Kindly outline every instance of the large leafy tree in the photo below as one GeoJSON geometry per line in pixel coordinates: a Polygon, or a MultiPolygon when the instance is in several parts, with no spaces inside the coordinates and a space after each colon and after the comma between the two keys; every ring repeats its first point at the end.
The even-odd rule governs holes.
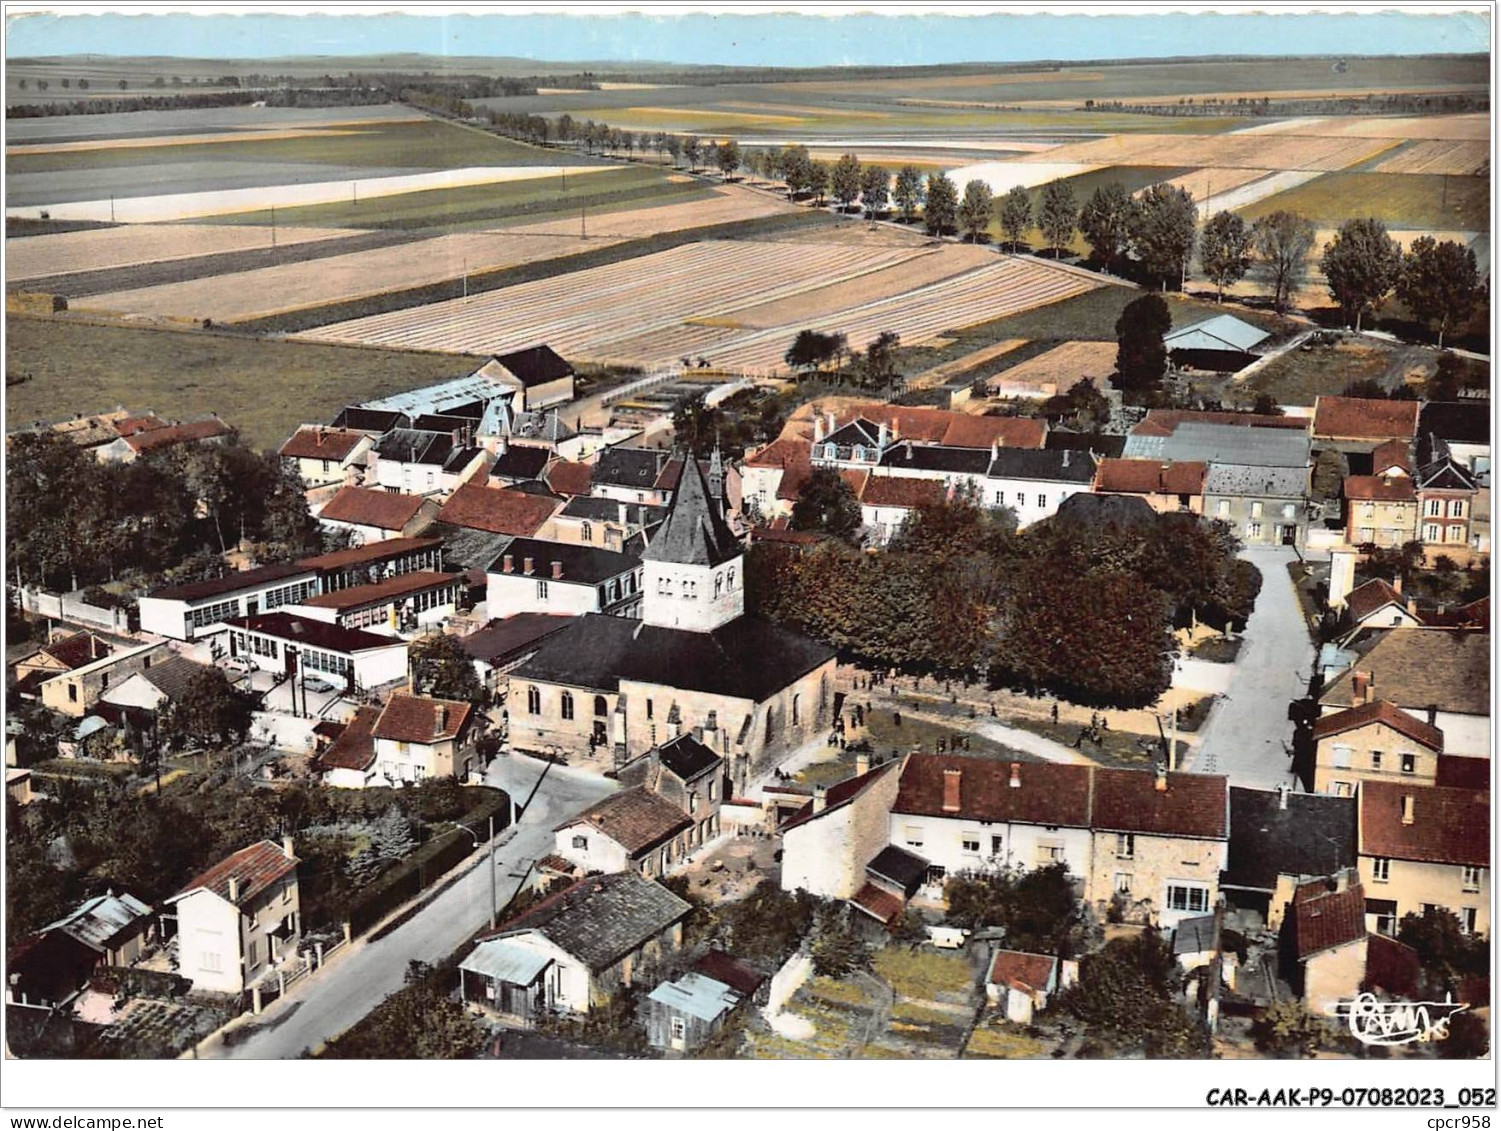
{"type": "Polygon", "coordinates": [[[836,470],[816,467],[799,489],[791,517],[791,525],[794,530],[824,532],[843,539],[852,539],[860,528],[862,521],[859,503],[849,485],[836,470]]]}
{"type": "Polygon", "coordinates": [[[879,165],[868,165],[863,167],[860,183],[860,194],[862,206],[867,216],[873,219],[887,208],[890,194],[891,175],[887,169],[879,165]]]}
{"type": "Polygon", "coordinates": [[[388,996],[365,1018],[337,1040],[330,1042],[324,1056],[334,1059],[410,1059],[461,1060],[473,1058],[485,1042],[484,1030],[451,993],[452,975],[412,959],[403,988],[388,996]]]}
{"type": "Polygon", "coordinates": [[[1376,309],[1397,284],[1402,268],[1402,249],[1389,235],[1385,224],[1375,217],[1345,221],[1325,248],[1321,263],[1331,296],[1338,302],[1346,324],[1360,329],[1364,313],[1369,309],[1376,309]]]}
{"type": "Polygon", "coordinates": [[[255,708],[255,699],[252,694],[235,689],[217,668],[206,667],[193,676],[167,715],[163,730],[169,739],[179,742],[190,741],[203,746],[231,746],[243,742],[251,727],[255,708]]]}
{"type": "Polygon", "coordinates": [[[1197,210],[1191,193],[1186,189],[1168,184],[1156,184],[1143,191],[1132,221],[1131,239],[1137,256],[1149,274],[1158,278],[1165,290],[1169,278],[1182,278],[1193,253],[1196,238],[1197,210]]]}
{"type": "Polygon", "coordinates": [[[929,174],[926,186],[924,215],[926,231],[931,235],[942,235],[956,231],[958,216],[958,193],[955,184],[945,173],[929,174]]]}
{"type": "Polygon", "coordinates": [[[1175,998],[1183,980],[1167,942],[1155,931],[1117,939],[1081,960],[1078,983],[1060,996],[1061,1004],[1089,1027],[1091,1032],[1126,1051],[1140,1049],[1150,1057],[1201,1057],[1209,1054],[1208,1035],[1186,1015],[1175,998]]]}
{"type": "Polygon", "coordinates": [[[1167,366],[1167,352],[1164,339],[1171,327],[1171,315],[1164,300],[1155,294],[1144,294],[1127,305],[1117,320],[1115,328],[1118,342],[1117,369],[1114,383],[1125,392],[1140,397],[1148,396],[1159,388],[1167,366]]]}
{"type": "Polygon", "coordinates": [[[456,636],[434,631],[409,644],[408,651],[414,689],[420,694],[481,704],[485,701],[485,693],[472,661],[456,636]]]}
{"type": "Polygon", "coordinates": [[[777,164],[782,178],[788,189],[789,199],[796,197],[811,188],[813,164],[806,146],[800,145],[791,145],[784,148],[778,157],[777,164]]]}
{"type": "Polygon", "coordinates": [[[731,138],[718,147],[717,161],[723,177],[727,178],[736,172],[741,165],[742,161],[740,146],[737,140],[731,138]]]}
{"type": "Polygon", "coordinates": [[[1309,254],[1315,242],[1315,230],[1311,221],[1301,215],[1285,210],[1278,210],[1256,221],[1252,229],[1253,246],[1265,276],[1272,286],[1274,307],[1281,313],[1290,307],[1292,295],[1307,277],[1309,254]]]}
{"type": "Polygon", "coordinates": [[[1001,228],[1013,250],[1020,245],[1024,234],[1031,228],[1033,220],[1033,211],[1030,195],[1024,187],[1019,185],[1013,187],[1002,199],[999,218],[1001,228]]]}
{"type": "Polygon", "coordinates": [[[1043,235],[1046,245],[1054,251],[1055,256],[1061,256],[1071,242],[1077,229],[1079,207],[1072,187],[1064,180],[1056,180],[1043,187],[1038,214],[1038,225],[1043,235]]]}
{"type": "Polygon", "coordinates": [[[892,197],[898,208],[903,222],[910,223],[915,219],[918,209],[923,206],[925,199],[923,181],[920,171],[914,166],[909,164],[902,167],[897,173],[892,192],[892,197]]]}
{"type": "Polygon", "coordinates": [[[1126,253],[1138,208],[1131,195],[1120,182],[1112,182],[1095,190],[1080,212],[1078,225],[1096,260],[1108,271],[1113,271],[1126,253]]]}
{"type": "Polygon", "coordinates": [[[822,162],[812,162],[808,172],[808,188],[814,197],[817,204],[821,206],[830,187],[831,171],[829,164],[822,162]]]}
{"type": "Polygon", "coordinates": [[[786,363],[793,368],[805,372],[815,371],[839,357],[846,347],[847,341],[842,333],[828,334],[806,328],[798,332],[784,356],[786,363]]]}
{"type": "Polygon", "coordinates": [[[1206,224],[1200,240],[1200,262],[1205,274],[1217,287],[1217,299],[1222,300],[1225,288],[1233,285],[1244,277],[1250,265],[1252,246],[1251,230],[1240,216],[1232,212],[1222,210],[1214,215],[1206,224]]]}
{"type": "Polygon", "coordinates": [[[1452,241],[1436,241],[1430,236],[1423,236],[1413,242],[1404,261],[1397,286],[1397,295],[1417,319],[1437,329],[1439,348],[1443,348],[1444,335],[1470,316],[1482,298],[1484,289],[1479,277],[1474,251],[1452,241]]]}
{"type": "Polygon", "coordinates": [[[979,178],[967,182],[959,211],[960,225],[970,242],[979,242],[984,237],[992,216],[994,201],[993,193],[988,184],[979,178]]]}
{"type": "Polygon", "coordinates": [[[861,165],[856,155],[845,153],[837,160],[830,173],[830,191],[835,200],[839,203],[841,211],[848,211],[860,195],[861,181],[861,165]]]}

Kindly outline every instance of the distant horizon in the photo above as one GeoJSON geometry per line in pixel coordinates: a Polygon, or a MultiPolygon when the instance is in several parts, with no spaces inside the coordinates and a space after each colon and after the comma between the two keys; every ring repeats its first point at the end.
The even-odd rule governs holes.
{"type": "Polygon", "coordinates": [[[1074,13],[881,14],[723,13],[655,14],[645,13],[416,15],[405,13],[326,15],[196,13],[98,14],[12,13],[7,20],[6,57],[11,60],[84,56],[222,61],[342,59],[393,55],[506,59],[548,65],[781,68],[981,66],[1035,62],[1075,63],[1148,61],[1166,58],[1391,57],[1489,54],[1489,11],[1373,11],[1328,13],[1186,12],[1090,15],[1074,13]],[[1202,51],[1204,43],[1235,44],[1235,51],[1202,51]]]}

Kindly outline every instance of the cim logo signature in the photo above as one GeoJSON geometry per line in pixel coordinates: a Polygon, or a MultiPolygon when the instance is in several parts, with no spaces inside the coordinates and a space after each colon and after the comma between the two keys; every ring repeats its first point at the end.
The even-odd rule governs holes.
{"type": "Polygon", "coordinates": [[[1469,1008],[1469,1003],[1455,1003],[1447,993],[1444,1002],[1383,1002],[1371,993],[1362,993],[1352,1000],[1331,1005],[1327,1012],[1332,1016],[1346,1018],[1351,1034],[1364,1044],[1390,1046],[1444,1040],[1449,1036],[1448,1028],[1452,1017],[1469,1008]]]}

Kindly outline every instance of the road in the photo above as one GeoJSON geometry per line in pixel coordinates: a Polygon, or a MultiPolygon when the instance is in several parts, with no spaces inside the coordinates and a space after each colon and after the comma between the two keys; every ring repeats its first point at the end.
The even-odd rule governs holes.
{"type": "MultiPolygon", "coordinates": [[[[254,1035],[208,1054],[232,1059],[259,1060],[294,1058],[352,1026],[401,985],[411,959],[433,962],[444,959],[488,919],[491,888],[483,856],[461,879],[407,922],[377,942],[359,943],[323,971],[312,975],[268,1011],[254,1035]]],[[[520,883],[511,873],[520,874],[533,860],[553,850],[553,826],[616,789],[614,783],[582,771],[553,766],[518,823],[516,836],[497,851],[499,900],[504,903],[520,883]]],[[[544,762],[508,753],[494,759],[486,783],[507,790],[521,805],[544,770],[544,762]]]]}
{"type": "Polygon", "coordinates": [[[1291,548],[1249,548],[1240,555],[1260,569],[1264,583],[1248,622],[1230,690],[1213,709],[1191,768],[1195,772],[1228,774],[1231,785],[1267,789],[1283,784],[1295,784],[1289,754],[1295,728],[1288,716],[1291,702],[1305,697],[1315,653],[1286,564],[1296,559],[1291,548]]]}

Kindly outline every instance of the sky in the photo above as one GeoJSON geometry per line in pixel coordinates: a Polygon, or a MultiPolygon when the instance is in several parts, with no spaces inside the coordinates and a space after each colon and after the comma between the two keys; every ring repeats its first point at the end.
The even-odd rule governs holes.
{"type": "Polygon", "coordinates": [[[254,58],[318,55],[347,56],[397,52],[521,57],[552,61],[658,62],[764,66],[890,65],[1157,57],[1179,55],[1414,54],[1488,51],[1490,30],[1487,12],[1407,13],[1380,10],[1331,14],[1191,13],[1114,15],[996,13],[948,14],[642,13],[607,15],[523,14],[385,15],[199,14],[14,14],[7,19],[6,57],[79,54],[254,58]]]}

